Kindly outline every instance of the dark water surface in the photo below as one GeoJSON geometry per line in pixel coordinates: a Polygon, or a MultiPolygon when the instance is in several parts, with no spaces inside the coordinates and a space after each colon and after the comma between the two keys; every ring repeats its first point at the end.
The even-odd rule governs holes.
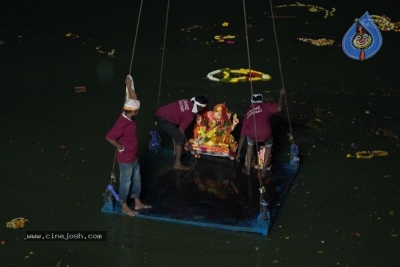
{"type": "MultiPolygon", "coordinates": [[[[103,138],[118,116],[124,97],[124,77],[129,71],[140,1],[25,2],[4,0],[0,5],[0,57],[0,143],[0,167],[2,188],[0,195],[0,241],[7,240],[6,245],[0,245],[0,266],[54,266],[65,255],[61,266],[192,266],[394,266],[400,264],[399,195],[400,178],[398,137],[400,128],[399,90],[398,86],[400,33],[382,32],[383,46],[375,56],[363,62],[352,60],[345,55],[340,47],[318,47],[295,41],[296,37],[312,38],[311,34],[336,36],[338,45],[355,18],[366,13],[389,16],[395,22],[400,21],[395,3],[366,1],[316,1],[307,3],[337,10],[333,18],[323,19],[323,13],[309,13],[306,8],[275,9],[276,15],[298,16],[302,18],[275,19],[292,130],[301,151],[301,169],[268,236],[185,226],[101,213],[102,196],[112,168],[114,150],[103,138]],[[24,242],[25,230],[70,231],[87,230],[108,232],[108,242],[24,242]],[[390,156],[367,159],[346,158],[362,150],[385,150],[390,156]],[[16,230],[6,228],[4,223],[16,217],[26,217],[29,221],[25,228],[16,230]],[[116,49],[115,59],[96,52],[99,45],[105,51],[116,49]],[[74,86],[86,85],[87,93],[74,94],[74,86]],[[70,32],[81,37],[76,39],[64,37],[70,32]]],[[[242,1],[171,1],[159,105],[201,93],[208,97],[213,105],[223,102],[242,117],[249,104],[250,84],[218,84],[205,79],[208,72],[224,67],[248,68],[242,1]],[[212,42],[214,35],[238,35],[234,45],[212,42]],[[194,25],[205,25],[189,32],[180,30],[194,25]],[[230,22],[227,28],[220,26],[224,22],[230,22]]],[[[142,104],[138,121],[141,157],[146,154],[158,98],[161,63],[167,1],[144,1],[131,72],[142,104]]],[[[273,81],[253,83],[253,90],[276,100],[281,83],[268,1],[246,1],[247,22],[254,27],[248,28],[251,68],[272,75],[273,81]]],[[[284,113],[273,119],[275,140],[274,160],[287,161],[289,149],[287,117],[284,113]]],[[[288,1],[273,1],[274,5],[295,3],[288,1]]]]}

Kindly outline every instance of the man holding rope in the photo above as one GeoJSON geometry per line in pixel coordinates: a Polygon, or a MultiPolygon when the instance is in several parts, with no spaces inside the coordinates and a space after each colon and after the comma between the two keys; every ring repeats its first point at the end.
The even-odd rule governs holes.
{"type": "MultiPolygon", "coordinates": [[[[162,129],[172,138],[174,149],[175,158],[175,162],[173,168],[176,170],[188,170],[189,168],[185,166],[181,163],[181,159],[182,147],[188,142],[185,133],[186,128],[192,123],[196,115],[196,114],[200,113],[205,108],[208,101],[204,96],[201,95],[194,97],[190,100],[186,99],[182,99],[169,104],[163,106],[159,108],[156,112],[155,117],[157,124],[162,129]]],[[[192,145],[188,144],[187,148],[191,151],[193,150],[192,145]]]]}
{"type": "Polygon", "coordinates": [[[272,103],[264,101],[262,94],[253,94],[251,98],[251,104],[244,118],[237,152],[236,160],[239,161],[242,146],[245,138],[247,138],[247,166],[241,170],[247,175],[250,175],[251,163],[253,156],[253,151],[255,142],[263,142],[266,147],[264,157],[264,163],[262,167],[261,178],[265,177],[268,168],[267,164],[272,150],[273,140],[271,126],[269,121],[270,119],[270,115],[281,111],[283,103],[283,99],[286,94],[285,88],[280,90],[278,103],[272,103]]]}
{"type": "Polygon", "coordinates": [[[151,208],[151,206],[142,203],[140,199],[141,183],[141,179],[140,168],[138,160],[138,140],[136,123],[135,118],[139,112],[140,104],[137,98],[134,87],[132,77],[128,75],[125,81],[127,91],[129,95],[128,100],[124,103],[123,111],[114,125],[107,134],[106,138],[113,146],[117,148],[117,152],[116,159],[119,165],[120,174],[119,185],[119,201],[122,206],[122,212],[132,217],[138,214],[137,212],[131,209],[127,204],[128,196],[134,199],[134,209],[137,210],[151,208]]]}

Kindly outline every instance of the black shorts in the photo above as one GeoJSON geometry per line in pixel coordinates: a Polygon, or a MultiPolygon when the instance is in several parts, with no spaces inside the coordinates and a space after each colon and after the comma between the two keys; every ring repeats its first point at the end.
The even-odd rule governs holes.
{"type": "Polygon", "coordinates": [[[176,125],[168,121],[161,117],[157,117],[156,115],[156,119],[155,117],[158,126],[168,134],[176,143],[177,144],[183,147],[186,139],[184,135],[181,133],[176,125]]]}

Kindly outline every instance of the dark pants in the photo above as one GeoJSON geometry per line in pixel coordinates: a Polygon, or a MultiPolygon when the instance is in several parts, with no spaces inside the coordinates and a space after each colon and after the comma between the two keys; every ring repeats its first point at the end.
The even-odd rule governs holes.
{"type": "Polygon", "coordinates": [[[185,138],[176,125],[168,121],[161,117],[157,117],[156,115],[156,119],[155,117],[158,126],[163,130],[174,140],[175,140],[176,144],[182,147],[183,147],[185,142],[185,138]]]}

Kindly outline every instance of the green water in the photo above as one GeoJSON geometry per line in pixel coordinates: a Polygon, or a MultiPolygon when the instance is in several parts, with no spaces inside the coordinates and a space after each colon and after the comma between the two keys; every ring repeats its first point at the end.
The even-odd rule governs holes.
{"type": "MultiPolygon", "coordinates": [[[[0,48],[0,86],[2,95],[0,105],[0,179],[2,186],[0,193],[0,240],[6,240],[6,245],[0,245],[0,266],[54,266],[65,254],[61,266],[276,266],[399,266],[399,174],[399,101],[398,70],[400,33],[382,32],[383,46],[375,56],[363,62],[352,60],[345,55],[340,47],[318,47],[295,41],[296,37],[314,37],[308,34],[335,36],[337,45],[355,19],[368,11],[372,14],[390,16],[395,23],[400,20],[394,4],[359,0],[338,4],[333,1],[318,1],[307,3],[337,9],[334,18],[323,19],[323,13],[310,13],[304,8],[277,9],[276,14],[301,17],[275,20],[288,106],[294,138],[301,151],[301,169],[267,237],[253,234],[185,226],[101,213],[102,195],[112,169],[114,150],[103,138],[118,116],[125,92],[124,77],[129,71],[140,2],[118,2],[48,3],[43,1],[33,4],[5,1],[0,4],[0,39],[5,42],[0,48]],[[108,242],[24,242],[25,230],[66,231],[108,231],[108,242]],[[390,156],[361,159],[345,157],[361,150],[385,150],[390,156]],[[26,217],[29,221],[25,228],[16,230],[6,228],[4,223],[16,217],[26,217]],[[116,49],[115,59],[96,52],[99,45],[105,50],[116,49]],[[74,86],[86,86],[87,93],[75,94],[74,86]],[[64,37],[69,32],[81,36],[78,40],[64,37]]],[[[208,72],[224,67],[245,68],[249,66],[246,44],[242,1],[171,1],[161,84],[159,88],[165,21],[166,3],[144,0],[131,72],[142,104],[138,121],[141,157],[145,155],[157,102],[162,105],[183,97],[205,94],[213,105],[223,102],[241,116],[248,106],[251,89],[249,84],[216,84],[204,78],[208,72]],[[239,35],[234,45],[209,43],[215,34],[239,35]],[[181,31],[193,25],[205,25],[200,29],[181,31]],[[224,22],[230,22],[227,28],[219,26],[224,22]]],[[[268,1],[246,1],[247,22],[254,26],[248,29],[251,67],[272,75],[273,81],[253,83],[252,90],[276,100],[281,82],[268,1]]],[[[287,135],[290,131],[285,113],[274,119],[275,160],[288,160],[289,143],[287,135]]]]}

